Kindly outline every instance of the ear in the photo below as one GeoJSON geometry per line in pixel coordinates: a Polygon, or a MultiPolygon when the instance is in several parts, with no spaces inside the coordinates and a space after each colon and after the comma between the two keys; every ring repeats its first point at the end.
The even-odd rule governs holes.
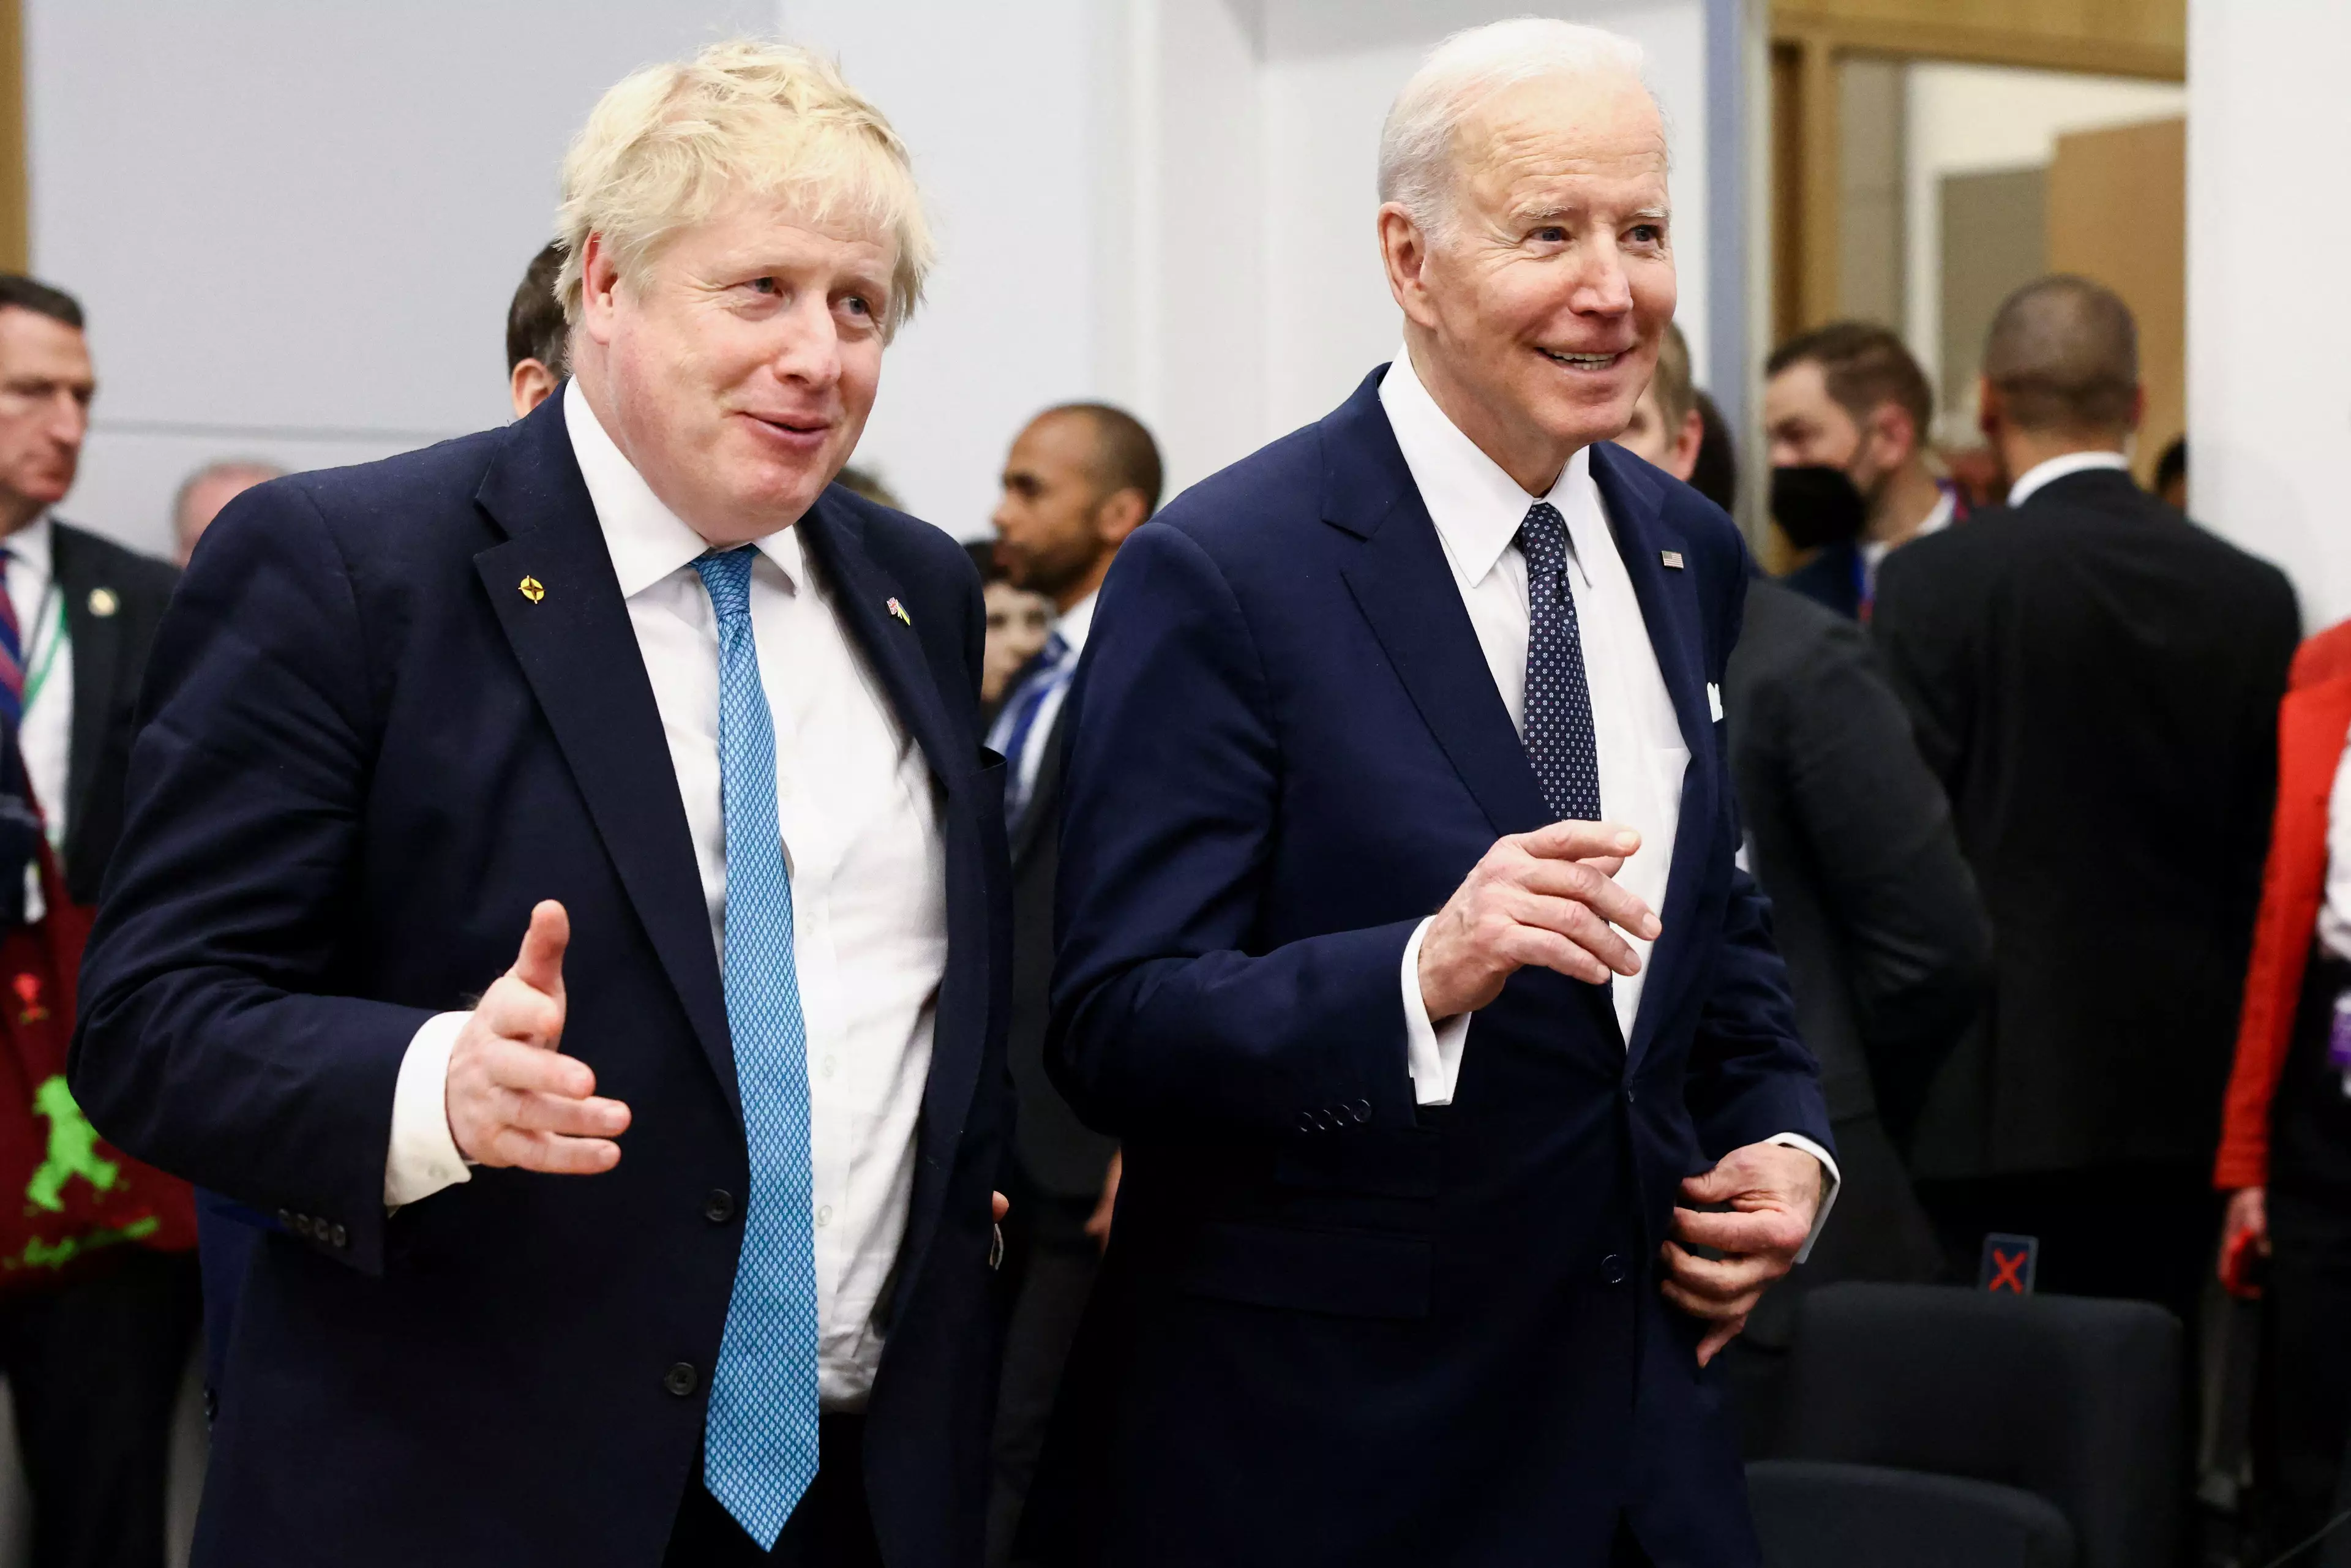
{"type": "Polygon", "coordinates": [[[1978,382],[1978,428],[1989,445],[1998,451],[2004,421],[1999,393],[1988,379],[1980,377],[1978,382]]]}
{"type": "Polygon", "coordinates": [[[586,239],[582,258],[582,308],[580,325],[599,345],[609,345],[612,339],[622,279],[615,257],[599,232],[591,231],[586,239]]]}
{"type": "Polygon", "coordinates": [[[1687,482],[1694,472],[1704,437],[1704,417],[1698,410],[1692,409],[1687,415],[1667,453],[1665,465],[1677,479],[1687,482]]]}
{"type": "Polygon", "coordinates": [[[1384,204],[1376,214],[1377,235],[1385,272],[1394,298],[1408,319],[1424,328],[1434,328],[1437,317],[1431,306],[1425,273],[1431,249],[1426,237],[1400,204],[1384,204]]]}
{"type": "Polygon", "coordinates": [[[558,379],[548,366],[536,358],[527,357],[515,365],[510,374],[510,397],[516,419],[525,417],[550,394],[559,383],[558,379]]]}
{"type": "Polygon", "coordinates": [[[1123,488],[1104,498],[1096,507],[1093,526],[1097,537],[1102,542],[1114,549],[1147,519],[1147,505],[1142,492],[1132,488],[1123,488]]]}
{"type": "Polygon", "coordinates": [[[2137,432],[2142,426],[2146,413],[2147,397],[2145,386],[2141,384],[2134,387],[2128,419],[2128,430],[2137,432]]]}
{"type": "Polygon", "coordinates": [[[1869,420],[1870,433],[1876,437],[1881,452],[1888,455],[1886,465],[1889,469],[1899,467],[1916,456],[1920,449],[1924,434],[1917,429],[1907,411],[1896,403],[1889,402],[1879,404],[1871,413],[1869,420]]]}

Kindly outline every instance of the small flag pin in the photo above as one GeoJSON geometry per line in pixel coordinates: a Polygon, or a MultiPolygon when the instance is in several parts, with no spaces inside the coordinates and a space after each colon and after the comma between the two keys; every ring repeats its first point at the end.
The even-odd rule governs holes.
{"type": "Polygon", "coordinates": [[[535,577],[527,575],[519,581],[518,590],[527,600],[535,604],[542,601],[546,591],[543,585],[535,577]]]}
{"type": "Polygon", "coordinates": [[[886,608],[891,614],[911,628],[912,624],[911,617],[896,597],[890,597],[886,602],[886,608]]]}
{"type": "Polygon", "coordinates": [[[1684,557],[1678,552],[1671,550],[1660,550],[1662,564],[1669,570],[1684,570],[1684,557]]]}

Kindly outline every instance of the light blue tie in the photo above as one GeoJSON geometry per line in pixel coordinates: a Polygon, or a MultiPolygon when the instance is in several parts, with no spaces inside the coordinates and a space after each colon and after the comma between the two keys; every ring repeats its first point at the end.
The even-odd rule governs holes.
{"type": "Polygon", "coordinates": [[[749,1151],[750,1189],[736,1279],[707,1410],[705,1479],[710,1493],[764,1550],[770,1550],[819,1468],[818,1317],[813,1248],[810,1113],[805,1029],[795,965],[791,892],[780,836],[772,718],[760,677],[747,596],[755,549],[746,547],[695,561],[716,612],[720,648],[719,736],[727,874],[724,952],[725,999],[749,1151]]]}

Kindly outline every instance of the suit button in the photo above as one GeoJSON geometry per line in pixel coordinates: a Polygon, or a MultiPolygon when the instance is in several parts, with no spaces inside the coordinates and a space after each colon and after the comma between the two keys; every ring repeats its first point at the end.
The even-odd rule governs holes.
{"type": "Polygon", "coordinates": [[[339,1249],[347,1249],[349,1243],[347,1228],[342,1224],[333,1224],[329,1229],[329,1238],[333,1247],[339,1249]]]}
{"type": "Polygon", "coordinates": [[[288,1209],[281,1207],[277,1213],[277,1219],[280,1226],[290,1230],[295,1228],[293,1213],[288,1209]]]}
{"type": "Polygon", "coordinates": [[[1604,1258],[1601,1266],[1601,1277],[1605,1283],[1612,1286],[1622,1284],[1627,1277],[1626,1260],[1620,1255],[1611,1254],[1604,1258]]]}
{"type": "Polygon", "coordinates": [[[1359,1100],[1352,1108],[1352,1113],[1354,1121],[1359,1124],[1368,1123],[1371,1119],[1374,1109],[1368,1100],[1359,1100]]]}
{"type": "Polygon", "coordinates": [[[1298,1125],[1301,1131],[1310,1133],[1318,1129],[1314,1114],[1311,1111],[1301,1112],[1298,1125]]]}
{"type": "Polygon", "coordinates": [[[1625,1092],[1625,1100],[1628,1105],[1635,1103],[1635,1092],[1632,1086],[1626,1085],[1625,1092]]]}
{"type": "Polygon", "coordinates": [[[683,1361],[672,1365],[665,1374],[663,1381],[665,1390],[675,1396],[683,1398],[692,1396],[698,1384],[698,1375],[693,1364],[683,1361]]]}
{"type": "Polygon", "coordinates": [[[703,1207],[704,1217],[712,1224],[722,1224],[729,1220],[737,1211],[734,1197],[726,1190],[714,1188],[706,1195],[703,1207]]]}

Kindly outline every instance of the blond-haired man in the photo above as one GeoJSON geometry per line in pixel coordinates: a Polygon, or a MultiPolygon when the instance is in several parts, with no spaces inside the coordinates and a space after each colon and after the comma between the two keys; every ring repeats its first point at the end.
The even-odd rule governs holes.
{"type": "Polygon", "coordinates": [[[1527,19],[1451,39],[1398,96],[1383,138],[1377,230],[1405,346],[1332,415],[1190,489],[1121,548],[1069,704],[1052,1066],[1079,1113],[1124,1142],[1118,1217],[1032,1516],[1049,1563],[1139,1568],[1241,1563],[1398,1568],[1756,1562],[1716,1354],[1804,1243],[1825,1197],[1831,1132],[1756,889],[1741,871],[1718,701],[1748,573],[1737,532],[1717,507],[1613,445],[1649,377],[1676,298],[1665,136],[1629,42],[1585,26],[1527,19]]]}
{"type": "Polygon", "coordinates": [[[228,507],[172,611],[134,764],[131,823],[89,961],[76,1091],[120,1144],[279,1219],[249,1274],[218,1413],[198,1563],[968,1564],[979,1550],[989,1404],[990,1187],[1003,1137],[1002,998],[990,921],[1006,898],[1000,776],[984,766],[976,709],[984,614],[970,563],[945,534],[832,486],[872,403],[885,346],[918,297],[931,251],[903,146],[826,62],[784,47],[734,43],[629,78],[599,104],[566,161],[561,223],[575,380],[518,423],[379,465],[272,482],[228,507]]]}

